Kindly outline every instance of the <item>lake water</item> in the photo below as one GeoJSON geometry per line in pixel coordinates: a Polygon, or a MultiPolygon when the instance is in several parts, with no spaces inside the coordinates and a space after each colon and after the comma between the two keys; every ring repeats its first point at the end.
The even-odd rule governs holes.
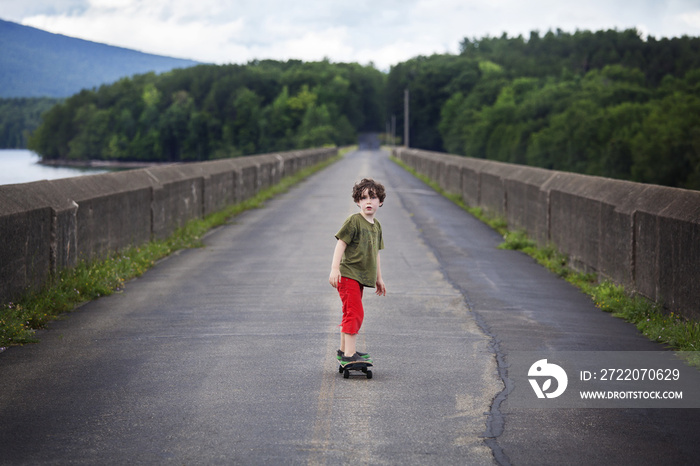
{"type": "Polygon", "coordinates": [[[28,150],[6,150],[0,150],[0,185],[24,183],[41,180],[57,179],[108,172],[106,169],[57,167],[47,166],[38,164],[40,157],[36,154],[28,150]]]}

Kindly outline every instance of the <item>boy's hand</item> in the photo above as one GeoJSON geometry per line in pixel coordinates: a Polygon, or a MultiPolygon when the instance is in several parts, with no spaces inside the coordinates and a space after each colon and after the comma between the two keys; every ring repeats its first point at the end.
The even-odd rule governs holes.
{"type": "Polygon", "coordinates": [[[376,292],[375,290],[376,295],[381,296],[385,296],[386,294],[386,287],[383,281],[384,280],[379,279],[376,283],[376,292]]]}
{"type": "Polygon", "coordinates": [[[337,288],[338,284],[339,281],[341,277],[340,270],[338,269],[332,269],[331,272],[329,279],[329,283],[335,288],[337,288]]]}

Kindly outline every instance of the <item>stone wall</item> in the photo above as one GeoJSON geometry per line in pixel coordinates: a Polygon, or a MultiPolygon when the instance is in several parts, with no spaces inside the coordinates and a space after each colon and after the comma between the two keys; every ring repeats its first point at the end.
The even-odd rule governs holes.
{"type": "Polygon", "coordinates": [[[438,183],[444,191],[460,194],[466,204],[505,218],[510,229],[522,229],[541,246],[550,244],[569,257],[573,266],[579,270],[591,272],[664,305],[667,309],[688,317],[700,319],[700,192],[555,171],[412,149],[396,148],[394,155],[419,173],[438,183]]]}
{"type": "Polygon", "coordinates": [[[46,282],[55,271],[75,266],[78,261],[101,258],[128,246],[143,244],[153,239],[163,239],[190,220],[202,217],[254,196],[258,192],[279,182],[281,178],[337,155],[337,149],[315,149],[204,162],[164,166],[128,171],[22,184],[0,186],[0,302],[8,302],[30,289],[36,289],[46,282]]]}

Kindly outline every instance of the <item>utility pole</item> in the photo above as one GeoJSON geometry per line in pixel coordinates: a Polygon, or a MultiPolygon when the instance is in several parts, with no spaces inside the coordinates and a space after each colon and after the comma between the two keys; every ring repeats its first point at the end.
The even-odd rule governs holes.
{"type": "Polygon", "coordinates": [[[396,144],[395,145],[396,139],[395,140],[396,134],[396,115],[392,114],[391,119],[391,133],[392,143],[391,141],[392,148],[394,148],[396,144]]]}
{"type": "Polygon", "coordinates": [[[404,147],[409,148],[409,91],[406,87],[404,94],[404,147]]]}

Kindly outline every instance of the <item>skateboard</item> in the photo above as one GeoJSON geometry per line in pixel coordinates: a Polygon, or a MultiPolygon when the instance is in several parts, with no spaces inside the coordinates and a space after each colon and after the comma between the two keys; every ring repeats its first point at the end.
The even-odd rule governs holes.
{"type": "Polygon", "coordinates": [[[343,365],[339,365],[339,373],[342,373],[344,378],[350,378],[350,371],[356,371],[361,372],[366,375],[366,379],[371,379],[373,374],[370,368],[374,365],[370,362],[353,362],[343,365]]]}

